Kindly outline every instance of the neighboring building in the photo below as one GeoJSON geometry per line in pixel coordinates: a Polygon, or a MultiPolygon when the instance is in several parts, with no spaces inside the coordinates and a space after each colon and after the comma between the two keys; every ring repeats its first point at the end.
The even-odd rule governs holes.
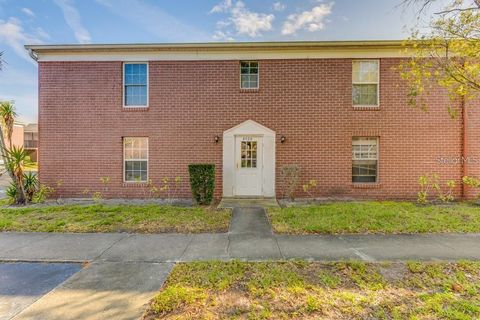
{"type": "Polygon", "coordinates": [[[38,124],[34,123],[33,123],[26,125],[24,128],[24,148],[28,153],[30,157],[31,161],[36,162],[38,161],[38,124]]]}
{"type": "MultiPolygon", "coordinates": [[[[27,125],[21,122],[15,122],[12,133],[12,145],[19,147],[22,147],[26,150],[30,157],[31,161],[37,162],[38,144],[38,126],[35,122],[27,125]]],[[[5,137],[7,148],[10,144],[6,136],[5,137]]]]}
{"type": "MultiPolygon", "coordinates": [[[[301,184],[311,179],[317,180],[319,186],[312,192],[319,197],[337,197],[391,199],[412,199],[417,197],[419,175],[436,172],[442,180],[453,179],[459,183],[463,175],[479,175],[478,161],[462,161],[462,157],[478,157],[480,153],[480,126],[477,108],[470,108],[458,118],[452,119],[446,110],[451,103],[445,90],[435,86],[426,98],[428,112],[409,107],[407,103],[407,88],[395,67],[407,56],[399,41],[353,41],[347,42],[221,43],[201,44],[79,45],[38,45],[26,46],[39,63],[39,161],[41,182],[52,185],[61,180],[60,194],[64,196],[82,196],[83,189],[104,190],[99,178],[109,176],[110,181],[105,195],[111,197],[141,197],[148,194],[147,180],[161,186],[162,178],[180,176],[184,182],[178,196],[190,197],[187,167],[189,163],[215,163],[217,170],[216,197],[267,197],[282,196],[282,165],[295,164],[301,168],[301,184]]],[[[455,191],[457,196],[468,195],[459,184],[455,191]]],[[[299,185],[298,197],[307,196],[299,185]]]]}
{"type": "MultiPolygon", "coordinates": [[[[12,143],[11,141],[12,146],[23,147],[24,143],[24,129],[25,125],[23,123],[19,122],[15,122],[13,127],[12,134],[12,143]]],[[[9,147],[10,143],[7,136],[5,134],[5,142],[7,147],[9,147]]]]}
{"type": "MultiPolygon", "coordinates": [[[[15,122],[13,127],[12,134],[12,146],[14,145],[19,147],[23,147],[24,124],[20,122],[15,122]]],[[[5,144],[6,142],[6,147],[10,147],[10,142],[7,136],[4,133],[5,144]]],[[[0,157],[0,172],[2,171],[3,165],[4,164],[3,157],[0,157]]]]}

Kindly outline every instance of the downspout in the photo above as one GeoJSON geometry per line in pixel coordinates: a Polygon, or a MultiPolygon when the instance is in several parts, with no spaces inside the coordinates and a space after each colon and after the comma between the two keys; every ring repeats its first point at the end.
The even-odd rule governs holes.
{"type": "Polygon", "coordinates": [[[38,55],[30,48],[28,48],[28,53],[31,58],[36,61],[38,61],[38,55]]]}
{"type": "MultiPolygon", "coordinates": [[[[462,157],[461,161],[462,169],[462,178],[468,175],[467,164],[468,160],[467,157],[467,113],[465,109],[465,97],[463,96],[462,95],[460,104],[462,114],[462,118],[461,149],[461,153],[462,157]]],[[[461,186],[461,196],[462,200],[465,200],[466,187],[462,181],[461,186]]]]}

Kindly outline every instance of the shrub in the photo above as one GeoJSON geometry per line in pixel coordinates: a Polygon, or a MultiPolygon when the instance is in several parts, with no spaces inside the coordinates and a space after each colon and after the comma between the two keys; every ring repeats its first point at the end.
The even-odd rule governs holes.
{"type": "MultiPolygon", "coordinates": [[[[469,187],[477,189],[480,188],[480,180],[476,178],[467,176],[464,176],[462,179],[463,184],[469,187]]],[[[476,194],[477,198],[480,198],[480,193],[476,194]]]]}
{"type": "Polygon", "coordinates": [[[428,203],[428,193],[430,188],[437,192],[437,199],[444,203],[451,202],[455,200],[454,195],[454,190],[456,186],[456,182],[453,180],[447,180],[445,183],[445,187],[442,187],[440,180],[440,176],[436,174],[432,174],[430,178],[428,175],[424,175],[420,176],[418,181],[420,188],[418,194],[417,203],[424,204],[428,203]]]}
{"type": "Polygon", "coordinates": [[[313,179],[312,179],[307,182],[309,183],[304,184],[303,187],[303,191],[309,195],[309,197],[313,198],[313,194],[312,192],[317,186],[317,180],[313,179]]]}
{"type": "Polygon", "coordinates": [[[300,173],[300,169],[299,166],[295,165],[286,165],[281,168],[282,176],[284,184],[284,194],[292,201],[296,200],[295,199],[295,192],[298,185],[300,173]]]}
{"type": "MultiPolygon", "coordinates": [[[[23,188],[26,196],[26,200],[29,202],[33,201],[34,196],[38,191],[38,187],[39,183],[37,175],[31,172],[27,172],[29,173],[23,174],[23,188]]],[[[11,204],[15,203],[18,196],[18,189],[16,183],[11,182],[6,191],[6,194],[11,204]]]]}
{"type": "Polygon", "coordinates": [[[32,201],[35,203],[43,203],[51,194],[55,192],[55,189],[46,185],[40,185],[39,189],[38,190],[34,195],[32,201]]]}
{"type": "Polygon", "coordinates": [[[35,194],[38,190],[39,183],[37,174],[36,174],[32,172],[27,172],[24,176],[24,187],[28,202],[32,201],[35,194]]]}
{"type": "Polygon", "coordinates": [[[190,164],[188,168],[189,169],[190,183],[193,197],[198,204],[203,205],[207,205],[212,202],[215,184],[215,164],[190,164]]]}
{"type": "Polygon", "coordinates": [[[6,190],[6,194],[8,199],[9,204],[14,204],[17,196],[17,188],[15,183],[11,182],[9,186],[8,186],[6,190]]]}
{"type": "Polygon", "coordinates": [[[418,193],[417,202],[421,204],[425,204],[429,201],[428,200],[429,179],[427,175],[423,175],[419,177],[418,182],[420,187],[420,191],[418,193]]]}

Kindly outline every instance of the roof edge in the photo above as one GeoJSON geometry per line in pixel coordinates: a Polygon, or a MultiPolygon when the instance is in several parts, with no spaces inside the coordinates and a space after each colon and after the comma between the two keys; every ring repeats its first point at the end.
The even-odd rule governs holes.
{"type": "Polygon", "coordinates": [[[90,51],[113,50],[185,50],[233,49],[235,48],[252,49],[289,49],[300,48],[304,49],[337,48],[401,48],[404,44],[406,40],[349,40],[347,41],[289,41],[267,42],[215,42],[193,43],[143,43],[121,44],[53,44],[25,45],[26,50],[37,52],[44,51],[90,51]]]}

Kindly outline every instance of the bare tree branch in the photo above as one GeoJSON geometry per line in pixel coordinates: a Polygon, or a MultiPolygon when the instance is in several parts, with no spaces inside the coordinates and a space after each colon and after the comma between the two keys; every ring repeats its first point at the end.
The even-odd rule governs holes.
{"type": "MultiPolygon", "coordinates": [[[[434,3],[439,1],[437,0],[402,0],[399,6],[404,7],[419,7],[416,14],[422,14],[434,3]]],[[[478,10],[480,9],[480,0],[473,0],[469,6],[465,8],[458,8],[458,4],[455,0],[452,0],[451,5],[446,7],[452,7],[452,9],[446,9],[436,13],[440,15],[455,12],[467,11],[478,10]],[[454,8],[455,5],[457,8],[454,8]]]]}
{"type": "Polygon", "coordinates": [[[468,7],[466,8],[455,8],[444,10],[437,12],[434,13],[437,15],[443,15],[456,12],[461,12],[470,11],[479,10],[480,8],[478,7],[468,7]]]}

